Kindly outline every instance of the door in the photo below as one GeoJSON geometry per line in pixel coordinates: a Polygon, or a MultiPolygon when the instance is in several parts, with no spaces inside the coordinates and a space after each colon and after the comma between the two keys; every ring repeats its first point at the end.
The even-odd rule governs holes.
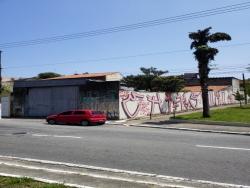
{"type": "Polygon", "coordinates": [[[28,94],[28,114],[26,115],[31,116],[35,116],[39,117],[46,116],[51,114],[51,88],[30,88],[28,94]]]}
{"type": "Polygon", "coordinates": [[[72,112],[73,111],[67,111],[62,113],[61,113],[57,116],[56,121],[56,122],[61,123],[73,123],[72,115],[73,117],[72,112]]]}
{"type": "Polygon", "coordinates": [[[87,115],[85,111],[74,111],[72,117],[74,123],[79,123],[83,120],[87,120],[87,115]]]}
{"type": "Polygon", "coordinates": [[[51,99],[51,113],[54,114],[56,114],[65,111],[73,110],[77,108],[78,98],[78,87],[72,86],[66,86],[64,87],[54,87],[52,88],[51,99]]]}
{"type": "Polygon", "coordinates": [[[74,86],[65,86],[63,87],[54,87],[34,88],[30,88],[28,93],[27,102],[27,108],[28,106],[27,113],[28,111],[27,116],[35,116],[39,117],[46,116],[53,114],[57,114],[66,111],[73,110],[77,108],[78,96],[78,87],[74,86]]]}

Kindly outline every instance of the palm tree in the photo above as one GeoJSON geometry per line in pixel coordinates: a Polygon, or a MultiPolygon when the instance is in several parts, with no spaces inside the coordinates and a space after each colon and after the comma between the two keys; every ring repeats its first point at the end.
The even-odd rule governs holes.
{"type": "Polygon", "coordinates": [[[209,64],[212,60],[214,60],[215,55],[219,52],[218,49],[208,46],[208,43],[212,43],[225,40],[231,40],[231,38],[229,34],[219,32],[211,34],[210,34],[209,30],[213,28],[209,27],[203,30],[198,30],[197,32],[193,32],[189,33],[189,38],[193,40],[190,47],[192,49],[194,48],[195,50],[193,54],[194,54],[195,58],[198,62],[199,75],[200,79],[200,83],[202,92],[203,106],[203,117],[210,117],[209,109],[208,88],[208,75],[210,71],[209,64]]]}

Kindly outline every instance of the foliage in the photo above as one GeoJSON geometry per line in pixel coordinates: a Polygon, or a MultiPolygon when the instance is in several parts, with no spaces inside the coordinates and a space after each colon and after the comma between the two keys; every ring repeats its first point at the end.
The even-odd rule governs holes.
{"type": "Polygon", "coordinates": [[[184,86],[184,80],[180,77],[175,76],[171,76],[167,77],[168,76],[161,76],[164,74],[168,72],[168,71],[157,70],[157,69],[153,67],[147,68],[141,67],[140,70],[141,70],[143,74],[135,75],[130,75],[123,78],[123,82],[125,83],[127,87],[132,87],[136,90],[156,91],[162,91],[177,92],[181,90],[184,86]]]}
{"type": "Polygon", "coordinates": [[[62,76],[60,74],[52,72],[45,72],[43,73],[39,73],[36,78],[37,79],[44,79],[57,77],[62,76]]]}
{"type": "Polygon", "coordinates": [[[157,76],[162,76],[164,74],[168,73],[168,71],[156,70],[158,69],[153,67],[147,68],[141,67],[140,69],[142,73],[143,71],[144,75],[150,76],[148,75],[157,76]]]}
{"type": "Polygon", "coordinates": [[[241,102],[245,99],[244,95],[243,95],[238,91],[233,95],[235,96],[235,100],[239,101],[240,102],[240,106],[242,106],[242,103],[241,102]]]}
{"type": "Polygon", "coordinates": [[[247,83],[246,86],[246,91],[248,96],[250,97],[250,83],[247,83]]]}
{"type": "Polygon", "coordinates": [[[11,86],[9,85],[2,85],[2,87],[0,93],[1,93],[0,96],[2,97],[3,96],[10,95],[11,91],[11,86]]]}
{"type": "Polygon", "coordinates": [[[184,82],[183,78],[182,78],[178,76],[169,76],[167,77],[157,77],[152,80],[153,91],[157,91],[174,92],[178,92],[182,90],[184,86],[184,82]]]}
{"type": "Polygon", "coordinates": [[[225,33],[219,32],[212,34],[210,34],[209,30],[213,28],[209,27],[207,28],[203,30],[198,30],[197,32],[193,32],[189,33],[189,37],[192,41],[190,48],[195,50],[193,53],[195,57],[195,58],[198,62],[198,66],[200,79],[201,89],[202,87],[203,108],[203,117],[208,117],[210,116],[209,111],[208,90],[208,75],[210,71],[209,64],[210,62],[214,60],[215,55],[219,52],[218,49],[208,46],[208,43],[212,43],[220,41],[229,40],[231,40],[231,36],[225,33]]]}
{"type": "Polygon", "coordinates": [[[53,184],[45,183],[33,180],[30,178],[25,178],[27,177],[22,178],[10,177],[1,177],[0,175],[0,187],[9,188],[67,188],[69,187],[62,185],[64,184],[53,184]]]}
{"type": "MultiPolygon", "coordinates": [[[[247,95],[250,97],[250,80],[246,80],[245,82],[246,90],[247,95]]],[[[243,83],[240,84],[241,90],[245,90],[244,89],[243,83]]]]}

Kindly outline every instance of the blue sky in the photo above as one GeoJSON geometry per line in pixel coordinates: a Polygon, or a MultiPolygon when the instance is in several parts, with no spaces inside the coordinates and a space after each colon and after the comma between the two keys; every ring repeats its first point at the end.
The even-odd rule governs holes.
{"type": "MultiPolygon", "coordinates": [[[[210,26],[214,27],[212,32],[228,32],[232,37],[232,41],[228,42],[221,42],[215,45],[229,45],[250,42],[250,37],[249,33],[250,29],[250,9],[242,11],[162,25],[130,31],[115,33],[93,37],[76,39],[53,43],[14,48],[2,49],[2,66],[7,68],[3,70],[3,76],[8,77],[29,77],[34,76],[41,72],[53,71],[62,74],[70,74],[88,72],[104,72],[117,71],[125,74],[134,74],[138,73],[140,67],[148,67],[152,66],[164,70],[169,70],[171,74],[180,74],[188,71],[197,72],[197,63],[192,55],[192,51],[131,58],[91,62],[86,62],[86,60],[151,53],[164,51],[185,50],[189,50],[191,40],[188,37],[188,33],[200,29],[210,26]],[[42,64],[50,64],[67,62],[71,63],[56,65],[38,66],[42,64]],[[21,66],[21,68],[13,68],[17,66],[21,66]],[[79,61],[77,64],[73,61],[79,61]]],[[[247,1],[231,0],[212,0],[208,1],[194,0],[109,0],[102,1],[92,0],[24,0],[20,1],[16,0],[0,0],[0,16],[1,20],[0,39],[0,44],[19,41],[83,32],[163,18],[239,3],[247,1]]],[[[220,72],[227,72],[229,73],[211,74],[211,76],[235,76],[240,78],[241,74],[240,71],[250,63],[250,45],[238,46],[219,48],[220,52],[216,57],[215,62],[220,72]]],[[[246,73],[246,77],[250,77],[250,73],[246,73]]]]}

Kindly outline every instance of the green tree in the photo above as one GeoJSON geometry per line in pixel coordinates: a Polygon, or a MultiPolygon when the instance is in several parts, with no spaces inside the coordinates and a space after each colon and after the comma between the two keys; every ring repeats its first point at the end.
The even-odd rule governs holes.
{"type": "Polygon", "coordinates": [[[163,76],[165,77],[157,77],[152,80],[153,91],[158,91],[173,92],[177,92],[181,91],[184,87],[185,81],[184,83],[184,79],[179,76],[167,76],[169,77],[163,76]]]}
{"type": "Polygon", "coordinates": [[[43,73],[39,73],[36,78],[37,79],[44,79],[57,77],[62,76],[60,74],[52,72],[45,72],[43,73]]]}
{"type": "Polygon", "coordinates": [[[212,43],[225,40],[231,40],[231,38],[229,34],[219,32],[211,34],[210,34],[209,30],[213,28],[209,27],[203,30],[198,30],[197,32],[193,32],[189,33],[189,37],[192,41],[190,48],[195,50],[193,53],[195,57],[195,58],[198,62],[199,75],[200,79],[200,83],[202,92],[203,106],[203,117],[210,117],[209,101],[208,96],[208,76],[210,71],[209,64],[210,62],[214,60],[215,55],[219,52],[218,49],[208,46],[208,43],[212,43]]]}
{"type": "Polygon", "coordinates": [[[2,97],[3,96],[10,95],[11,91],[11,86],[9,85],[3,85],[0,92],[0,96],[2,97]]]}
{"type": "Polygon", "coordinates": [[[235,100],[239,101],[240,105],[241,108],[242,106],[242,102],[245,98],[244,99],[244,95],[243,95],[238,91],[233,95],[235,96],[235,100]]]}
{"type": "Polygon", "coordinates": [[[141,67],[140,70],[141,70],[143,74],[135,75],[130,75],[126,77],[123,78],[123,82],[124,82],[126,86],[135,88],[135,90],[157,91],[161,91],[176,92],[180,91],[184,86],[184,82],[183,78],[176,76],[162,76],[168,72],[168,71],[157,70],[157,69],[153,67],[147,68],[141,67]]]}
{"type": "Polygon", "coordinates": [[[143,74],[134,75],[130,75],[126,77],[123,78],[123,82],[127,85],[126,86],[135,88],[135,90],[140,90],[153,91],[152,80],[168,72],[168,71],[157,70],[157,68],[152,67],[148,68],[142,67],[140,69],[143,74]]]}
{"type": "Polygon", "coordinates": [[[246,84],[246,92],[248,97],[250,97],[250,82],[249,80],[246,84]]]}
{"type": "Polygon", "coordinates": [[[158,69],[153,67],[147,68],[141,67],[140,69],[142,73],[143,71],[144,75],[148,76],[152,75],[150,76],[155,76],[155,77],[159,76],[163,76],[161,75],[168,73],[168,71],[156,70],[158,69]]]}

